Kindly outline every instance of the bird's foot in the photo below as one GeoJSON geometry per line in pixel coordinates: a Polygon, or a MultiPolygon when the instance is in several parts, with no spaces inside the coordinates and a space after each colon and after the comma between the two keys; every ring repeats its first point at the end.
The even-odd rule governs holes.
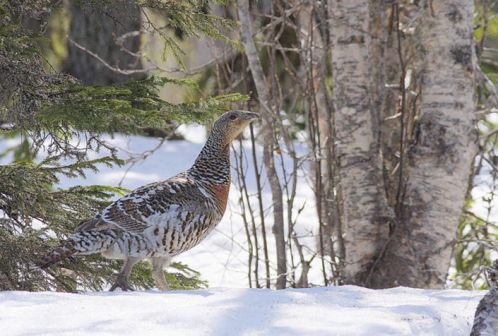
{"type": "Polygon", "coordinates": [[[129,285],[128,281],[124,276],[118,275],[118,276],[115,282],[110,289],[110,291],[113,291],[119,288],[123,291],[133,291],[134,289],[129,285]]]}

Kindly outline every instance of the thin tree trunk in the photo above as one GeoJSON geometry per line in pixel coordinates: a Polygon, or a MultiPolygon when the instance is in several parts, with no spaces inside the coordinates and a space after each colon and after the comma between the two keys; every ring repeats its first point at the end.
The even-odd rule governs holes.
{"type": "Polygon", "coordinates": [[[444,285],[456,236],[456,230],[461,215],[472,163],[477,150],[474,108],[474,75],[475,59],[472,32],[473,1],[463,0],[425,1],[419,32],[419,48],[423,66],[421,73],[422,80],[420,114],[413,136],[413,142],[407,146],[401,179],[404,183],[397,223],[384,257],[379,264],[379,272],[375,273],[373,281],[375,287],[401,286],[440,288],[444,285]]]}
{"type": "Polygon", "coordinates": [[[261,221],[261,232],[263,240],[263,247],[265,267],[265,284],[266,288],[270,288],[271,285],[270,280],[270,264],[267,239],[265,218],[264,213],[262,188],[261,183],[261,177],[257,160],[256,149],[256,145],[253,127],[254,126],[250,125],[252,160],[255,173],[255,178],[256,182],[258,205],[259,214],[261,221]]]}
{"type": "MultiPolygon", "coordinates": [[[[322,264],[325,285],[328,281],[323,257],[328,255],[331,261],[336,261],[336,250],[341,252],[342,236],[336,226],[340,224],[339,217],[336,212],[336,207],[334,165],[335,161],[334,152],[334,135],[332,125],[332,108],[325,83],[327,72],[326,66],[327,52],[323,37],[320,31],[320,26],[316,21],[317,11],[323,9],[315,7],[316,3],[299,4],[296,0],[292,5],[301,7],[297,14],[298,36],[301,46],[301,62],[305,68],[304,72],[308,74],[307,78],[310,115],[309,121],[310,147],[315,156],[311,163],[314,183],[316,204],[319,218],[319,235],[318,249],[322,257],[322,264]],[[332,236],[336,235],[337,246],[333,247],[332,236]]],[[[337,279],[339,275],[338,267],[335,265],[332,276],[337,279]]]]}
{"type": "Polygon", "coordinates": [[[263,121],[262,133],[263,141],[263,161],[272,194],[273,208],[273,232],[276,242],[277,264],[277,273],[276,289],[285,289],[287,268],[286,261],[286,248],[284,230],[283,203],[282,190],[276,170],[273,151],[274,145],[274,124],[272,119],[274,118],[274,112],[271,105],[270,89],[265,78],[253,38],[248,0],[237,0],[240,27],[241,41],[244,47],[246,55],[258,95],[259,102],[261,106],[263,121]]]}
{"type": "Polygon", "coordinates": [[[341,209],[344,219],[345,247],[344,283],[365,284],[369,277],[372,266],[387,240],[390,214],[385,195],[382,174],[382,164],[380,152],[380,113],[377,98],[372,96],[372,92],[377,92],[371,86],[378,83],[371,77],[378,74],[373,70],[379,64],[373,64],[370,55],[373,50],[372,36],[369,34],[373,1],[363,0],[351,0],[347,1],[330,0],[329,7],[332,53],[332,65],[334,85],[334,96],[337,145],[337,155],[339,162],[340,188],[342,192],[341,209]]]}
{"type": "MultiPolygon", "coordinates": [[[[140,35],[128,37],[121,46],[116,43],[116,39],[129,32],[138,32],[141,28],[141,12],[139,6],[129,0],[117,0],[109,2],[93,2],[89,5],[79,1],[70,1],[71,19],[69,37],[74,41],[100,57],[112,66],[124,70],[142,69],[141,58],[129,53],[137,53],[140,48],[140,35]]],[[[101,62],[87,52],[80,49],[68,41],[68,58],[66,62],[64,71],[79,79],[86,84],[108,84],[119,83],[134,79],[143,78],[144,74],[125,75],[110,70],[101,62]]]]}

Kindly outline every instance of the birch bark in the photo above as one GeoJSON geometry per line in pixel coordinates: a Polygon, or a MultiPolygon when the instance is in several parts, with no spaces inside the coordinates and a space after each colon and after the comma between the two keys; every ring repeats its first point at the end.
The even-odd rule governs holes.
{"type": "Polygon", "coordinates": [[[474,76],[475,59],[472,34],[473,1],[460,0],[425,1],[423,17],[418,29],[419,43],[417,47],[422,60],[420,113],[417,124],[414,128],[413,141],[408,147],[403,179],[404,187],[398,221],[374,280],[374,287],[383,287],[396,285],[438,288],[444,285],[456,236],[456,229],[461,215],[472,163],[477,150],[477,134],[475,129],[474,76]]]}
{"type": "Polygon", "coordinates": [[[364,285],[369,275],[373,263],[387,240],[390,214],[385,195],[382,174],[382,162],[380,152],[380,104],[372,92],[379,92],[379,88],[372,86],[379,83],[373,78],[381,72],[375,70],[380,64],[373,64],[374,57],[370,57],[375,45],[370,33],[371,11],[375,3],[368,0],[330,0],[329,5],[329,13],[331,33],[333,82],[334,86],[333,100],[335,105],[337,148],[340,182],[340,187],[342,192],[341,211],[343,215],[345,240],[344,282],[364,285]]]}

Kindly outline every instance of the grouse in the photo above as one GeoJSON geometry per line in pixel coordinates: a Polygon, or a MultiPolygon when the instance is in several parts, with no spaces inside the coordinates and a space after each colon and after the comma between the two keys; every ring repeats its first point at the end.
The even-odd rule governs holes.
{"type": "Polygon", "coordinates": [[[119,288],[129,290],[128,278],[135,264],[140,260],[149,259],[152,263],[152,275],[158,288],[162,290],[169,290],[163,270],[170,263],[171,258],[194,247],[205,238],[221,220],[226,208],[230,184],[230,158],[229,145],[243,130],[248,124],[258,118],[258,114],[245,111],[233,110],[225,113],[214,123],[211,133],[192,167],[188,170],[166,180],[142,186],[114,202],[99,213],[92,219],[82,222],[71,236],[52,251],[42,258],[40,266],[44,268],[75,255],[85,255],[99,253],[109,259],[125,259],[124,265],[111,289],[119,288]]]}

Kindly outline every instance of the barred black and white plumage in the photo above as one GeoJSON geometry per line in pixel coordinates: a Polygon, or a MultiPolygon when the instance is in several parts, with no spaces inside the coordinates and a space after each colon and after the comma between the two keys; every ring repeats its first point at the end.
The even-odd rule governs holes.
{"type": "Polygon", "coordinates": [[[126,260],[124,267],[112,289],[118,287],[129,289],[127,279],[135,263],[143,259],[151,259],[153,266],[153,275],[158,287],[163,290],[169,289],[163,274],[163,269],[173,257],[192,248],[205,238],[221,220],[226,208],[230,183],[230,164],[229,145],[249,123],[259,117],[255,113],[243,111],[228,111],[217,120],[205,145],[191,168],[169,179],[143,186],[116,201],[103,210],[93,218],[80,224],[73,235],[41,260],[41,267],[47,267],[65,258],[75,255],[99,253],[108,258],[126,260]]]}

